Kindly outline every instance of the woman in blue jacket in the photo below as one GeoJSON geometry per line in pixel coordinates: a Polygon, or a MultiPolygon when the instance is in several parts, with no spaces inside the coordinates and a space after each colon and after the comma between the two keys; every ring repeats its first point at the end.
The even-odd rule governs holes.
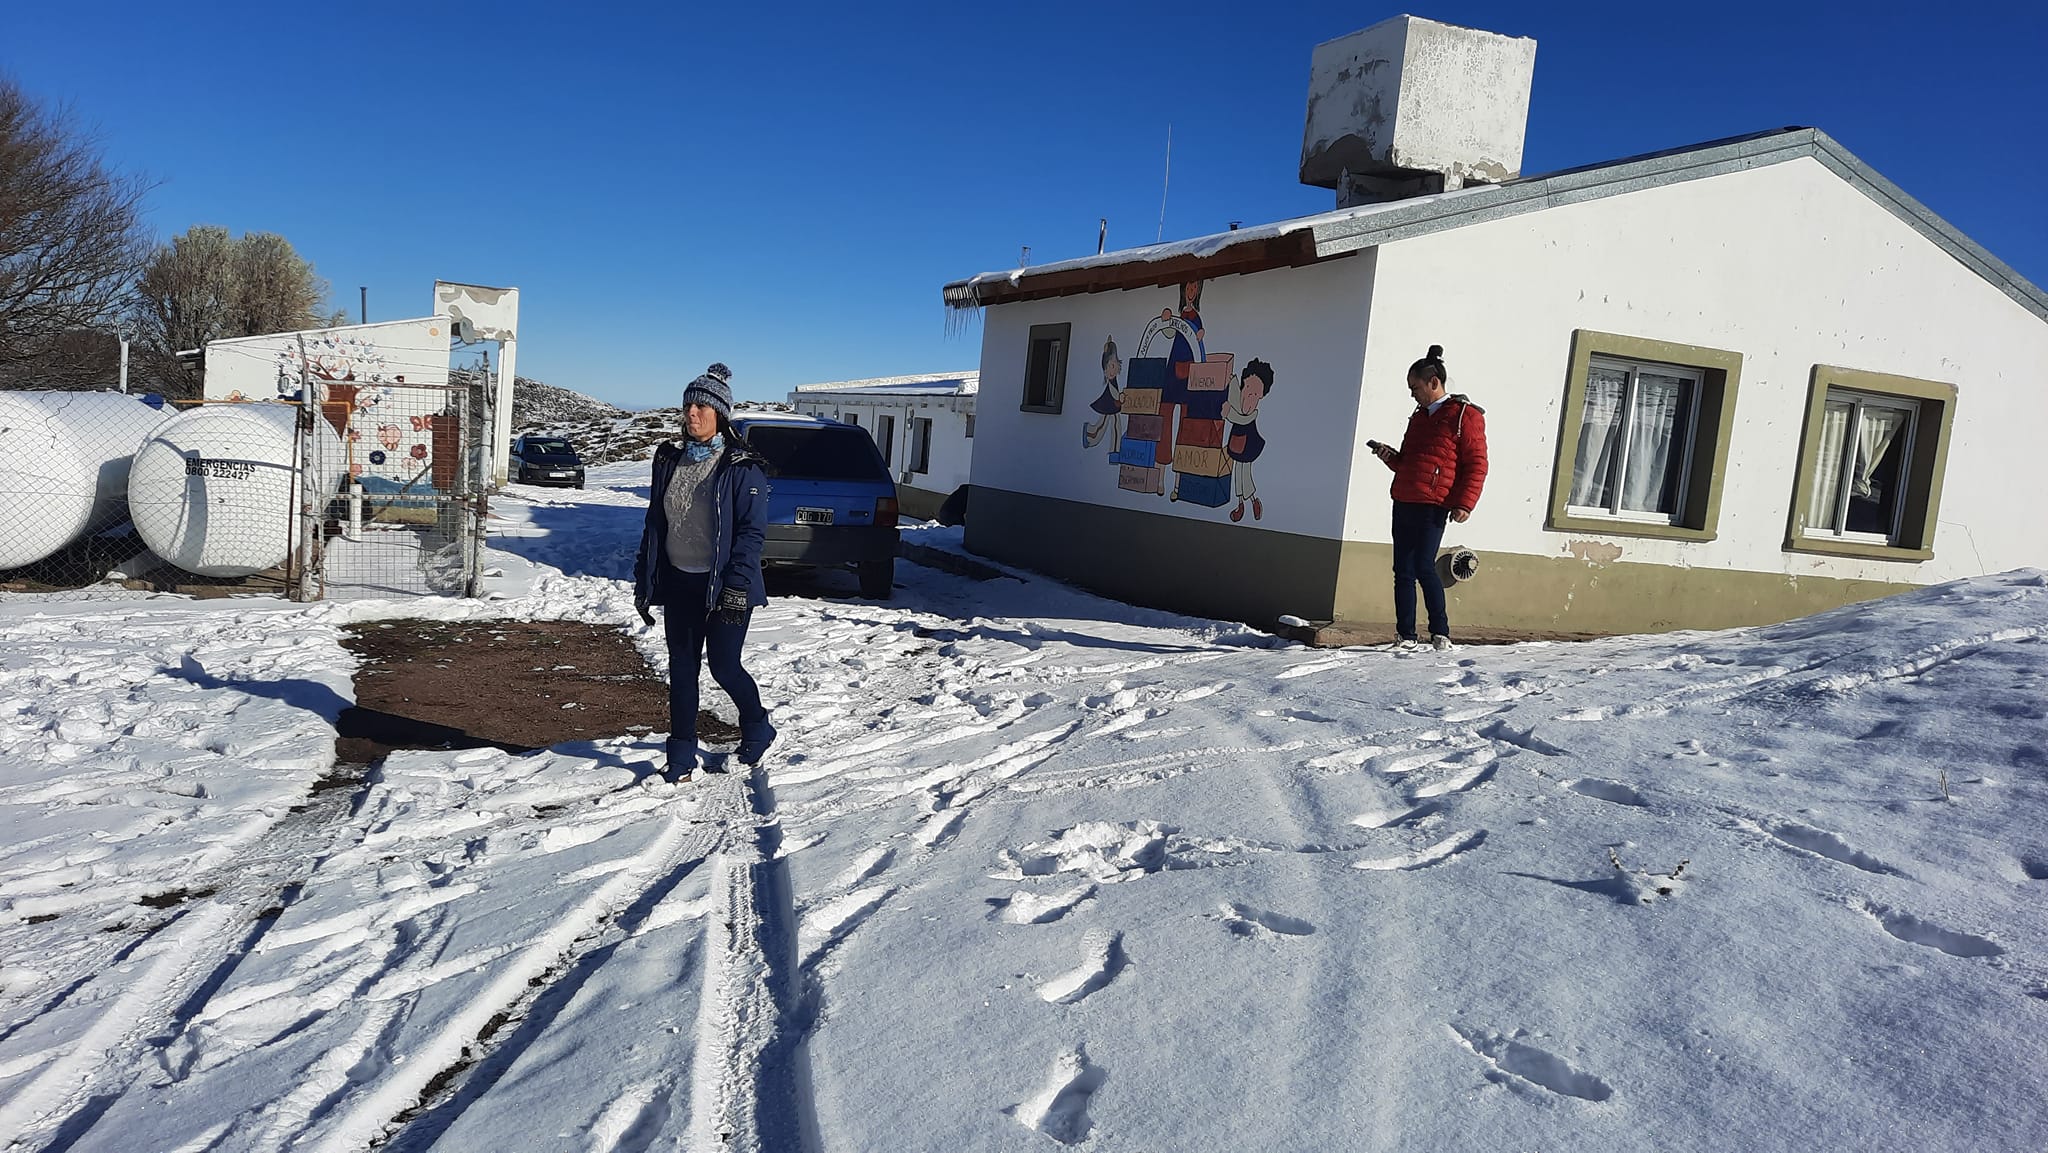
{"type": "Polygon", "coordinates": [[[707,657],[713,678],[737,707],[741,737],[736,756],[745,765],[757,764],[776,736],[754,680],[741,665],[741,652],[753,607],[767,603],[761,565],[766,516],[766,483],[759,459],[730,430],[730,369],[716,362],[684,390],[686,440],[660,444],[655,453],[646,523],[635,567],[636,608],[648,626],[655,622],[649,606],[661,605],[668,656],[671,731],[667,744],[667,776],[674,781],[689,780],[698,762],[697,733],[700,667],[707,657]]]}

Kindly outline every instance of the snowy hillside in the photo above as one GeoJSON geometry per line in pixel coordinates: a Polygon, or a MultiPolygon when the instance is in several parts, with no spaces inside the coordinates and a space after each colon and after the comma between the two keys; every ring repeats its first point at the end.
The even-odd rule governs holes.
{"type": "MultiPolygon", "coordinates": [[[[644,465],[597,468],[587,490],[501,496],[489,602],[289,606],[247,601],[0,602],[0,1129],[26,1150],[262,1150],[1169,1150],[2042,1151],[2048,1126],[2048,573],[1994,574],[1766,628],[1410,653],[1306,649],[1235,625],[1134,609],[1034,577],[980,582],[905,563],[893,601],[844,599],[784,583],[754,619],[746,653],[783,735],[761,771],[658,784],[661,733],[540,751],[398,752],[361,789],[315,792],[350,685],[339,625],[377,616],[568,618],[615,623],[660,663],[661,638],[635,619],[626,577],[642,520],[644,465]]],[[[957,548],[957,530],[920,530],[926,544],[957,548]]]]}
{"type": "MultiPolygon", "coordinates": [[[[650,459],[654,446],[679,434],[683,415],[681,406],[631,412],[573,391],[521,377],[514,393],[513,431],[558,433],[568,438],[588,465],[650,459]]],[[[789,411],[786,404],[741,401],[735,411],[789,411]]]]}

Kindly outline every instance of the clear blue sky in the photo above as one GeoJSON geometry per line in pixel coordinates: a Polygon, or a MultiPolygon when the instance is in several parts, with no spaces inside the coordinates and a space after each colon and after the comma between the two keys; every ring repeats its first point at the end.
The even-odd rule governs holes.
{"type": "MultiPolygon", "coordinates": [[[[15,0],[0,15],[0,70],[93,130],[112,164],[155,180],[148,218],[163,237],[201,223],[284,234],[319,270],[352,316],[366,284],[372,321],[428,314],[434,278],[522,288],[521,373],[633,407],[674,403],[684,382],[712,358],[730,362],[741,397],[776,398],[797,383],[974,367],[980,328],[948,336],[939,294],[943,282],[1014,265],[1024,244],[1037,263],[1094,252],[1098,218],[1108,217],[1111,249],[1151,242],[1159,231],[1163,147],[1173,126],[1167,240],[1327,210],[1332,194],[1296,183],[1311,47],[1404,10],[1335,3],[1011,4],[498,3],[450,6],[107,0],[88,9],[15,0]]],[[[1444,1],[1412,13],[1539,41],[1523,172],[1535,173],[1793,124],[1819,127],[2036,284],[2048,284],[2048,4],[1511,3],[1444,1]]]]}

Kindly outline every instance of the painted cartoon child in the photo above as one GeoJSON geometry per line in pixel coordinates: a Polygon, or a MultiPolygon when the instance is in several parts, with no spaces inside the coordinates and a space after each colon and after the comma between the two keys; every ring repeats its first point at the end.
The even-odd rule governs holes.
{"type": "Polygon", "coordinates": [[[1266,443],[1258,430],[1256,420],[1258,408],[1273,386],[1273,369],[1267,362],[1254,358],[1244,368],[1239,379],[1230,386],[1223,415],[1230,428],[1226,448],[1227,454],[1232,463],[1232,491],[1239,501],[1228,518],[1235,523],[1242,520],[1247,499],[1250,504],[1254,521],[1262,518],[1263,504],[1257,496],[1252,464],[1263,452],[1266,443]]]}
{"type": "Polygon", "coordinates": [[[1122,394],[1118,383],[1122,365],[1114,339],[1106,339],[1102,353],[1101,366],[1104,378],[1103,392],[1089,407],[1100,416],[1094,423],[1084,427],[1084,447],[1092,447],[1099,443],[1106,431],[1109,437],[1109,451],[1112,456],[1120,451],[1121,431],[1122,394]]]}

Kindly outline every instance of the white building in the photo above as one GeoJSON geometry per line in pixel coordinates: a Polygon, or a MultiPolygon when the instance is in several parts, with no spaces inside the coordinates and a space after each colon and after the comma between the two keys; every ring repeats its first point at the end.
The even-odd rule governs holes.
{"type": "Polygon", "coordinates": [[[271,401],[299,397],[303,379],[310,381],[328,418],[341,438],[348,474],[369,493],[407,492],[426,494],[452,483],[462,449],[459,426],[448,391],[450,327],[441,316],[209,341],[205,348],[204,397],[209,401],[271,401]]]}
{"type": "Polygon", "coordinates": [[[1451,588],[1453,626],[1605,633],[1761,623],[1951,578],[2048,563],[2048,507],[2013,490],[2048,418],[2048,296],[1816,129],[1785,129],[1540,176],[1519,177],[1521,122],[1499,112],[1534,44],[1404,17],[1317,49],[1302,179],[1337,187],[1338,211],[1201,238],[974,277],[945,286],[948,306],[982,310],[984,406],[966,545],[1140,602],[1257,622],[1283,615],[1371,624],[1391,620],[1390,471],[1364,447],[1369,438],[1398,443],[1411,408],[1405,369],[1433,343],[1444,347],[1451,388],[1484,408],[1492,466],[1478,509],[1443,542],[1479,553],[1479,575],[1451,588]],[[1345,133],[1318,119],[1331,104],[1392,111],[1345,133]],[[1417,89],[1473,95],[1480,109],[1410,100],[1417,89]],[[1444,67],[1490,78],[1488,84],[1443,83],[1444,67]],[[1402,125],[1392,145],[1373,136],[1380,122],[1402,125]],[[1389,85],[1365,98],[1362,76],[1389,85]]]}
{"type": "Polygon", "coordinates": [[[893,377],[798,386],[788,397],[795,411],[860,426],[871,433],[897,481],[900,508],[907,515],[932,519],[947,496],[969,481],[979,374],[971,371],[893,377]]]}

